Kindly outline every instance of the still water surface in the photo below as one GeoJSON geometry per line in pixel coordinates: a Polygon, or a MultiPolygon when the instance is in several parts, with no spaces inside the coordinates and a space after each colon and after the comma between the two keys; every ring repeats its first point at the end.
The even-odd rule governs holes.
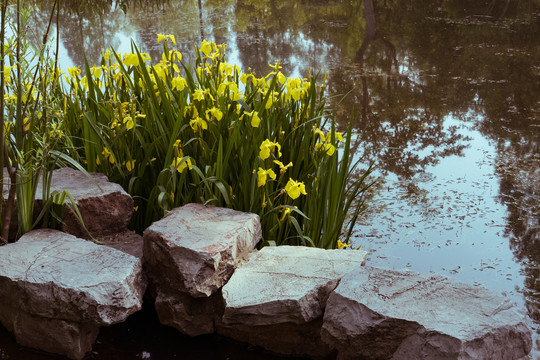
{"type": "MultiPolygon", "coordinates": [[[[119,52],[131,52],[131,40],[154,58],[160,58],[161,46],[157,44],[157,33],[174,34],[187,63],[193,55],[193,44],[205,39],[228,44],[228,62],[263,75],[270,71],[268,64],[280,61],[287,76],[306,76],[309,70],[328,74],[329,105],[335,109],[339,120],[344,124],[353,116],[354,122],[356,156],[366,163],[374,160],[381,180],[368,201],[369,209],[360,221],[353,242],[369,251],[369,265],[416,271],[432,271],[504,293],[520,304],[529,314],[536,332],[532,358],[540,358],[539,326],[540,320],[540,5],[539,1],[391,0],[343,1],[223,0],[159,1],[69,1],[63,5],[60,20],[60,58],[62,68],[83,64],[84,52],[91,63],[98,62],[101,47],[113,47],[119,52]]],[[[38,34],[47,21],[49,2],[38,2],[43,10],[33,16],[38,34]]]]}

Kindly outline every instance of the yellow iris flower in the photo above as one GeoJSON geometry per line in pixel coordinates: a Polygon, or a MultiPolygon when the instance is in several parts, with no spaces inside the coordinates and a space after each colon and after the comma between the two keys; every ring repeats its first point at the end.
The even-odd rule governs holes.
{"type": "Polygon", "coordinates": [[[126,125],[126,129],[129,130],[133,129],[134,125],[134,122],[132,117],[130,116],[126,116],[123,120],[123,125],[124,123],[126,125]]]}
{"type": "Polygon", "coordinates": [[[212,107],[212,108],[206,111],[207,117],[209,113],[210,114],[215,117],[217,121],[220,121],[223,117],[223,112],[217,108],[216,107],[212,107]]]}
{"type": "Polygon", "coordinates": [[[350,247],[351,245],[344,243],[342,243],[339,239],[337,242],[338,249],[350,247]]]}
{"type": "Polygon", "coordinates": [[[207,122],[203,119],[200,117],[198,117],[190,121],[189,124],[195,133],[196,132],[200,130],[206,130],[208,127],[207,122]]]}
{"type": "Polygon", "coordinates": [[[323,142],[319,142],[315,144],[315,148],[318,150],[324,151],[327,155],[331,156],[333,155],[335,151],[335,147],[331,144],[326,142],[322,143],[323,142]]]}
{"type": "Polygon", "coordinates": [[[170,39],[176,46],[176,43],[174,35],[171,35],[157,34],[158,39],[158,43],[162,41],[167,41],[167,39],[170,39]]]}
{"type": "Polygon", "coordinates": [[[205,40],[203,40],[201,44],[200,51],[204,53],[207,56],[211,53],[212,49],[212,44],[209,42],[205,40]]]}
{"type": "Polygon", "coordinates": [[[171,166],[174,166],[179,173],[182,173],[186,168],[190,168],[188,169],[191,170],[193,164],[191,159],[189,158],[188,158],[184,160],[186,161],[182,162],[183,157],[175,157],[172,162],[171,166]]]}
{"type": "Polygon", "coordinates": [[[289,164],[285,165],[281,162],[278,160],[276,160],[272,161],[280,167],[280,173],[283,174],[285,173],[288,168],[293,166],[292,162],[289,162],[289,164]]]}
{"type": "Polygon", "coordinates": [[[279,143],[270,141],[268,138],[261,143],[260,148],[260,152],[259,154],[262,160],[264,160],[270,157],[271,152],[276,148],[277,148],[278,152],[278,158],[281,157],[281,146],[279,143]]]}
{"type": "Polygon", "coordinates": [[[280,63],[279,61],[277,62],[273,65],[272,64],[268,64],[270,68],[271,67],[274,71],[274,72],[278,73],[280,69],[282,69],[281,65],[280,67],[280,63]]]}
{"type": "Polygon", "coordinates": [[[136,160],[129,160],[124,162],[123,163],[123,164],[126,168],[128,171],[132,171],[134,169],[135,161],[136,160]]]}
{"type": "Polygon", "coordinates": [[[219,64],[219,72],[227,76],[231,75],[233,71],[233,66],[232,66],[227,63],[223,62],[219,64]]]}
{"type": "Polygon", "coordinates": [[[313,131],[315,135],[319,135],[319,136],[321,140],[321,141],[325,141],[326,139],[326,138],[323,132],[318,128],[314,126],[313,127],[313,131]]]}
{"type": "Polygon", "coordinates": [[[90,68],[90,71],[93,77],[95,78],[99,78],[102,74],[102,68],[100,67],[96,67],[94,66],[90,68]]]}
{"type": "Polygon", "coordinates": [[[276,175],[274,171],[272,169],[268,169],[266,170],[260,167],[259,168],[257,172],[258,178],[258,187],[260,187],[266,184],[268,176],[274,180],[276,179],[276,175]]]}
{"type": "Polygon", "coordinates": [[[68,72],[72,78],[74,78],[78,77],[81,73],[81,69],[75,66],[76,67],[69,68],[69,67],[67,68],[68,72]]]}
{"type": "MultiPolygon", "coordinates": [[[[115,161],[114,158],[108,149],[104,147],[102,153],[102,154],[105,158],[106,159],[112,164],[114,164],[115,161]]],[[[97,161],[96,161],[98,164],[99,166],[99,157],[97,161]]]]}
{"type": "Polygon", "coordinates": [[[286,217],[286,216],[290,214],[292,210],[291,208],[286,208],[283,210],[282,217],[281,216],[280,221],[283,221],[286,217]]]}
{"type": "Polygon", "coordinates": [[[278,81],[282,84],[284,84],[286,80],[286,78],[284,74],[280,72],[279,71],[277,75],[278,81]]]}
{"type": "Polygon", "coordinates": [[[229,91],[231,100],[235,101],[239,99],[240,98],[239,93],[238,87],[236,83],[231,81],[223,81],[218,87],[217,93],[219,96],[223,95],[226,90],[228,89],[229,91]]]}
{"type": "Polygon", "coordinates": [[[258,115],[258,113],[257,111],[253,111],[249,113],[245,112],[247,113],[245,114],[251,117],[251,126],[254,127],[258,128],[261,120],[258,115]]]}
{"type": "Polygon", "coordinates": [[[124,58],[123,63],[125,66],[139,66],[139,59],[137,54],[130,53],[132,54],[124,54],[124,58]]]}
{"type": "Polygon", "coordinates": [[[204,99],[204,91],[201,89],[196,89],[193,95],[194,100],[203,101],[204,99]]]}
{"type": "MultiPolygon", "coordinates": [[[[344,142],[344,140],[341,132],[335,132],[335,138],[337,141],[344,142]]],[[[327,136],[330,138],[331,138],[331,133],[327,136]]]]}
{"type": "Polygon", "coordinates": [[[307,193],[305,189],[305,184],[302,182],[298,182],[292,179],[289,179],[289,180],[285,187],[285,190],[290,197],[294,200],[300,196],[300,194],[307,195],[307,193]]]}
{"type": "Polygon", "coordinates": [[[187,83],[185,79],[183,77],[179,76],[176,77],[172,79],[172,88],[181,91],[185,88],[187,87],[187,83]]]}

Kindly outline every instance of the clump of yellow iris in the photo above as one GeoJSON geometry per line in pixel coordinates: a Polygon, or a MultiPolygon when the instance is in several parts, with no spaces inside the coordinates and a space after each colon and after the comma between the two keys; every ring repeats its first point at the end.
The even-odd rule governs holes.
{"type": "MultiPolygon", "coordinates": [[[[108,110],[106,131],[109,135],[110,153],[106,148],[100,155],[101,145],[92,156],[99,154],[104,170],[118,171],[119,166],[107,166],[115,161],[130,172],[136,170],[138,175],[146,168],[164,165],[173,177],[192,167],[204,176],[216,161],[216,155],[223,160],[221,175],[224,187],[220,192],[228,195],[232,206],[250,203],[250,208],[264,216],[270,211],[280,214],[267,221],[289,221],[286,226],[276,228],[277,234],[270,231],[265,237],[270,240],[289,235],[297,216],[307,218],[312,208],[309,204],[317,200],[318,186],[325,178],[313,168],[331,171],[326,165],[336,160],[338,141],[343,141],[342,135],[324,128],[319,119],[326,119],[314,96],[319,88],[311,74],[308,79],[286,77],[279,62],[269,65],[271,71],[266,76],[258,77],[251,73],[243,73],[239,67],[225,62],[225,46],[205,40],[195,48],[197,60],[193,67],[183,65],[181,53],[169,47],[177,43],[173,35],[157,34],[157,39],[163,46],[163,51],[156,64],[151,62],[148,54],[133,50],[134,54],[114,54],[110,51],[103,52],[102,66],[92,67],[84,79],[79,68],[68,69],[72,88],[83,94],[92,83],[97,87],[104,88],[98,78],[105,84],[103,93],[112,94],[99,103],[108,110]],[[158,154],[168,154],[167,160],[137,157],[137,163],[130,158],[146,134],[146,129],[157,129],[165,149],[159,148],[158,154]],[[187,154],[184,154],[181,141],[173,142],[177,137],[185,140],[187,154]],[[243,191],[256,183],[257,187],[248,196],[243,191]],[[303,208],[294,209],[293,203],[303,208]],[[243,162],[237,167],[236,161],[243,162]],[[176,126],[168,128],[174,122],[176,126]],[[172,154],[170,147],[174,143],[172,154]]],[[[174,202],[174,195],[181,198],[183,184],[163,186],[174,202]]],[[[345,243],[331,245],[345,247],[345,243]]]]}

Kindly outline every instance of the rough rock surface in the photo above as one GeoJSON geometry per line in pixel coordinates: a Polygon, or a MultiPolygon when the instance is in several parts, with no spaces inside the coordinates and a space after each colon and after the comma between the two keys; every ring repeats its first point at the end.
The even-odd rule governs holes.
{"type": "Polygon", "coordinates": [[[318,358],[322,358],[330,355],[330,350],[320,339],[321,320],[329,294],[337,285],[341,277],[353,268],[365,263],[366,251],[327,250],[303,247],[281,246],[279,247],[266,247],[256,253],[251,254],[248,261],[237,269],[229,281],[223,288],[223,296],[225,303],[225,312],[217,328],[218,332],[233,339],[246,342],[263,347],[274,352],[287,355],[302,355],[318,358]]]}
{"type": "Polygon", "coordinates": [[[153,285],[156,308],[161,322],[174,327],[186,334],[193,336],[214,332],[214,315],[207,309],[219,307],[215,302],[216,296],[212,296],[227,282],[236,267],[252,251],[261,237],[260,221],[257,215],[216,207],[209,207],[199,204],[189,204],[173,210],[162,219],[151,225],[144,233],[144,263],[145,269],[153,285]]]}
{"type": "Polygon", "coordinates": [[[19,308],[0,303],[0,322],[15,336],[16,340],[20,345],[38,349],[46,352],[59,354],[72,359],[79,359],[84,357],[85,353],[92,349],[94,343],[99,333],[100,326],[94,323],[83,323],[72,321],[59,319],[55,319],[29,314],[19,308]]]}
{"type": "Polygon", "coordinates": [[[93,243],[55,230],[43,229],[33,231],[24,235],[17,242],[0,247],[0,320],[6,328],[15,334],[17,342],[39,349],[64,355],[76,359],[81,358],[91,347],[101,326],[122,322],[130,315],[140,309],[146,285],[142,270],[141,260],[120,251],[93,243]]]}
{"type": "Polygon", "coordinates": [[[120,233],[103,236],[97,238],[98,243],[121,251],[136,257],[142,261],[143,255],[143,237],[133,231],[129,230],[124,232],[120,233]]]}
{"type": "MultiPolygon", "coordinates": [[[[72,211],[66,208],[64,212],[64,218],[63,231],[81,238],[90,238],[88,232],[95,237],[118,233],[126,231],[133,212],[133,200],[118,184],[110,182],[104,174],[98,173],[90,173],[91,179],[83,173],[69,168],[64,168],[53,171],[51,186],[51,191],[68,191],[74,199],[86,227],[86,231],[72,211]]],[[[41,193],[38,189],[35,200],[41,200],[41,193]]],[[[66,197],[66,204],[70,203],[66,197]]]]}
{"type": "Polygon", "coordinates": [[[156,301],[155,306],[161,324],[173,327],[185,334],[191,336],[196,336],[206,334],[211,334],[215,332],[215,321],[220,318],[223,313],[223,301],[221,291],[217,292],[208,297],[198,298],[193,297],[188,294],[179,292],[172,295],[166,292],[159,292],[159,296],[156,296],[156,301]]]}
{"type": "MultiPolygon", "coordinates": [[[[51,194],[55,190],[59,192],[68,191],[74,199],[85,225],[86,230],[70,208],[71,202],[69,198],[65,199],[66,208],[64,209],[62,230],[77,237],[89,239],[91,234],[94,238],[128,231],[127,228],[133,213],[133,199],[117,184],[111,183],[105,175],[100,173],[90,173],[91,178],[79,171],[69,168],[53,170],[50,189],[51,194]]],[[[42,206],[42,182],[39,181],[36,193],[36,203],[33,217],[37,217],[42,206]]],[[[10,239],[15,240],[17,228],[17,215],[16,210],[12,215],[12,220],[10,228],[10,239]]],[[[6,198],[8,193],[8,187],[5,183],[3,191],[6,198]]],[[[8,173],[4,168],[4,178],[8,173]]]]}
{"type": "Polygon", "coordinates": [[[422,274],[365,267],[359,267],[342,278],[339,285],[330,296],[327,303],[322,331],[323,340],[338,351],[338,359],[391,359],[408,360],[416,359],[503,360],[520,359],[529,353],[532,345],[531,334],[525,315],[507,298],[483,288],[461,283],[438,275],[422,274]]]}

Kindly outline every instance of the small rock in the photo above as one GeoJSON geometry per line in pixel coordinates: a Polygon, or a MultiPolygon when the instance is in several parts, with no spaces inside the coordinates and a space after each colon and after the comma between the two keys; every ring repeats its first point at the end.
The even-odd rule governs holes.
{"type": "Polygon", "coordinates": [[[38,349],[46,352],[59,354],[67,357],[71,359],[81,359],[92,348],[100,330],[100,326],[94,323],[83,323],[66,320],[49,318],[30,314],[16,307],[11,307],[4,304],[0,303],[0,320],[15,337],[17,341],[20,345],[38,349]]]}
{"type": "Polygon", "coordinates": [[[522,358],[530,352],[532,346],[531,333],[524,313],[505,297],[480,287],[475,287],[437,275],[427,275],[410,272],[380,269],[369,267],[359,267],[343,277],[339,285],[330,296],[327,303],[322,330],[322,338],[331,347],[338,350],[338,359],[384,359],[407,360],[411,359],[509,360],[522,358]]]}

